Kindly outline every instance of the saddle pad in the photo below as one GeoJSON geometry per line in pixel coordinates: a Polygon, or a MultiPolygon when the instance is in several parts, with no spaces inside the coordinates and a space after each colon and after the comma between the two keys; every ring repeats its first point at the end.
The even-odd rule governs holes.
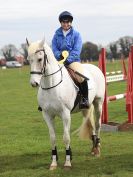
{"type": "MultiPolygon", "coordinates": [[[[74,86],[78,93],[79,90],[78,86],[76,84],[73,79],[70,75],[70,72],[68,72],[68,74],[73,83],[74,86]]],[[[67,71],[68,71],[68,70],[67,69],[67,71]]]]}

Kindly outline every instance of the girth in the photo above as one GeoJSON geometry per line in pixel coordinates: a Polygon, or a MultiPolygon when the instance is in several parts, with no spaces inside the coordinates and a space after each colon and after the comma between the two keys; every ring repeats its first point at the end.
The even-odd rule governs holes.
{"type": "Polygon", "coordinates": [[[78,104],[79,106],[79,104],[81,100],[81,95],[80,90],[77,94],[74,104],[73,108],[72,108],[71,112],[75,109],[78,104]]]}

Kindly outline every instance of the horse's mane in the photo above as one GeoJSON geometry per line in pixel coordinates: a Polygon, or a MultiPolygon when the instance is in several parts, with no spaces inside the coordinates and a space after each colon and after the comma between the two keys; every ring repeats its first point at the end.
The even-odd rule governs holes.
{"type": "Polygon", "coordinates": [[[30,43],[29,48],[28,46],[28,51],[29,55],[34,54],[35,54],[36,50],[40,49],[39,48],[39,43],[42,41],[38,41],[30,43]]]}

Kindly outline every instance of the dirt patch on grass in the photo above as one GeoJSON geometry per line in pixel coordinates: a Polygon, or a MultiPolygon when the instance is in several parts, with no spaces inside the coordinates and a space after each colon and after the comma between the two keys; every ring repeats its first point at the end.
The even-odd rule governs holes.
{"type": "Polygon", "coordinates": [[[104,128],[102,125],[103,129],[103,131],[133,131],[133,124],[131,124],[126,121],[127,122],[122,123],[122,124],[114,122],[109,122],[106,124],[104,124],[104,128]]]}
{"type": "Polygon", "coordinates": [[[131,124],[126,121],[126,122],[123,123],[118,126],[118,131],[133,131],[133,124],[131,124]]]}

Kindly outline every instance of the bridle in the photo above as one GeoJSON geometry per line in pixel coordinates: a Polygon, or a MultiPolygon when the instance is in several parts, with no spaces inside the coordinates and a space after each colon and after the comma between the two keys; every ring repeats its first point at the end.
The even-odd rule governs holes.
{"type": "Polygon", "coordinates": [[[60,66],[58,63],[59,69],[53,73],[46,75],[45,74],[45,69],[48,62],[49,64],[48,60],[47,55],[44,49],[45,48],[41,49],[40,49],[35,52],[35,54],[41,51],[45,52],[44,53],[44,57],[43,66],[41,71],[31,71],[30,74],[33,74],[42,75],[42,77],[48,77],[53,75],[59,72],[60,70],[61,74],[61,78],[60,82],[55,85],[51,87],[45,87],[47,88],[42,87],[41,83],[40,85],[43,90],[48,90],[54,88],[60,84],[63,80],[63,76],[62,69],[64,65],[63,64],[60,68],[60,66]]]}
{"type": "Polygon", "coordinates": [[[43,75],[45,72],[46,63],[48,62],[47,56],[44,49],[45,48],[41,49],[40,49],[35,52],[36,55],[37,53],[43,51],[44,53],[44,57],[43,66],[41,71],[31,71],[30,74],[34,74],[43,75]]]}

